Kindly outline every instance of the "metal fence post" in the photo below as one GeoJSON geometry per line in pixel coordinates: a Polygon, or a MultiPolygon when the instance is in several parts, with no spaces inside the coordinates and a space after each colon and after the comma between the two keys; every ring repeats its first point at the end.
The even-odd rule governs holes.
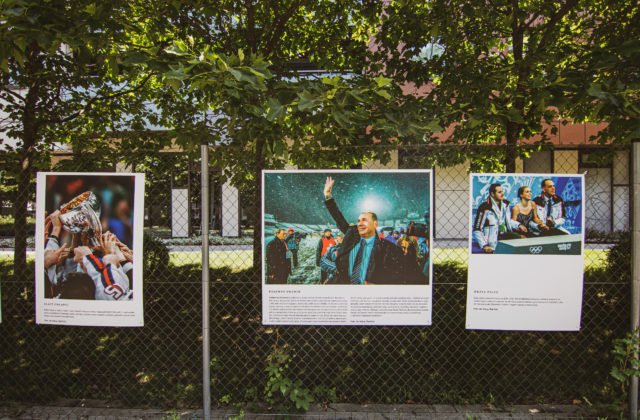
{"type": "Polygon", "coordinates": [[[208,160],[208,144],[204,143],[201,146],[201,207],[202,211],[201,216],[202,252],[202,345],[203,359],[202,363],[203,371],[203,405],[204,419],[209,420],[211,415],[210,351],[209,328],[209,240],[208,236],[209,232],[209,183],[208,160]]]}
{"type": "MultiPolygon", "coordinates": [[[[640,324],[640,204],[640,140],[636,139],[632,144],[632,173],[633,177],[632,205],[633,216],[632,223],[632,290],[631,324],[632,330],[636,335],[640,324]]],[[[633,420],[638,420],[638,377],[631,377],[629,393],[629,402],[630,418],[633,420]]],[[[637,348],[635,357],[638,357],[637,348]]]]}

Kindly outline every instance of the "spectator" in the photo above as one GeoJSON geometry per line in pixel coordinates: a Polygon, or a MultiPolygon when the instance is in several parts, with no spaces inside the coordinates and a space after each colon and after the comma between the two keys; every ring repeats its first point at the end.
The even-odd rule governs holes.
{"type": "MultiPolygon", "coordinates": [[[[316,266],[320,266],[321,259],[326,253],[328,249],[332,246],[336,245],[336,241],[332,235],[332,231],[329,229],[325,229],[323,235],[320,239],[317,246],[316,253],[316,266]]],[[[321,283],[324,284],[327,279],[327,273],[321,269],[321,283]]]]}

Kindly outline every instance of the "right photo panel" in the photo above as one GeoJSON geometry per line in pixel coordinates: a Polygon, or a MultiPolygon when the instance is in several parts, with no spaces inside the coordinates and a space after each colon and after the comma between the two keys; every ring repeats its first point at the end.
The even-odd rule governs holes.
{"type": "Polygon", "coordinates": [[[466,329],[558,331],[576,331],[580,329],[583,278],[584,220],[584,175],[523,174],[470,174],[469,264],[466,313],[466,329]]]}

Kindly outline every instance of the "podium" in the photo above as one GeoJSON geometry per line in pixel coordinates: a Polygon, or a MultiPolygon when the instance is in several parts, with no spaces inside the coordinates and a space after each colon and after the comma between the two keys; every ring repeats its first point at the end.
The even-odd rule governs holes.
{"type": "Polygon", "coordinates": [[[495,252],[497,254],[529,254],[534,255],[538,254],[551,255],[580,255],[582,248],[582,234],[572,234],[568,235],[561,235],[531,238],[504,240],[499,240],[495,252]]]}

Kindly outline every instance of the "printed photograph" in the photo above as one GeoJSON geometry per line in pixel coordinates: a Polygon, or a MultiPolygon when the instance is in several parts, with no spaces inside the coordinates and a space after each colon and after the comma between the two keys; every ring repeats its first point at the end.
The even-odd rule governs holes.
{"type": "Polygon", "coordinates": [[[431,171],[360,171],[263,171],[263,275],[265,284],[331,285],[430,285],[431,209],[431,171]]]}
{"type": "Polygon", "coordinates": [[[44,251],[44,299],[63,299],[117,301],[132,300],[134,291],[134,204],[135,176],[75,174],[47,174],[44,201],[45,215],[43,220],[38,220],[44,227],[44,242],[39,249],[44,251]]]}
{"type": "Polygon", "coordinates": [[[583,233],[583,177],[574,175],[488,174],[471,174],[471,252],[475,254],[513,254],[578,255],[582,253],[583,233]]]}

